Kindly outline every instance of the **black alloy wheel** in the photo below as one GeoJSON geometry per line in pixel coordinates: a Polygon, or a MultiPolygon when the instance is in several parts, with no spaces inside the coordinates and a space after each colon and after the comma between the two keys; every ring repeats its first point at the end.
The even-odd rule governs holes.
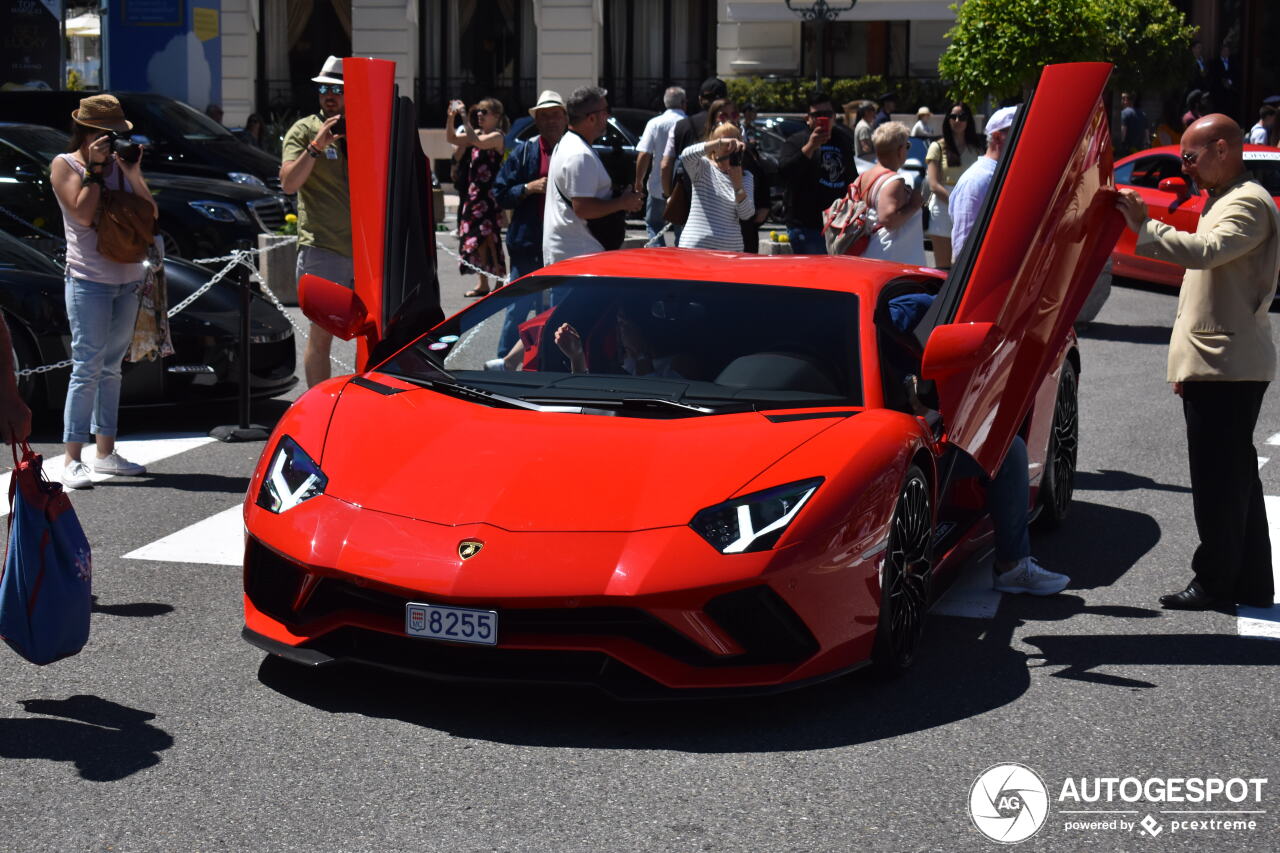
{"type": "Polygon", "coordinates": [[[872,656],[873,667],[886,677],[896,675],[911,667],[920,644],[928,608],[933,568],[932,556],[933,520],[929,482],[919,467],[913,464],[908,470],[893,516],[882,575],[880,613],[872,656]]]}
{"type": "Polygon", "coordinates": [[[1068,515],[1073,497],[1079,438],[1078,378],[1074,365],[1068,360],[1064,364],[1059,382],[1040,492],[1042,507],[1040,518],[1044,527],[1051,529],[1060,526],[1068,515]]]}

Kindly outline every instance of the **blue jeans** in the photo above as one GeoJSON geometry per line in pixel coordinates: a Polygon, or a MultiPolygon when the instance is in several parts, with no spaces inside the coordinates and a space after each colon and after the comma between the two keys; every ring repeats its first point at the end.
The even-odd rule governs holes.
{"type": "Polygon", "coordinates": [[[73,364],[64,409],[64,442],[90,442],[94,435],[113,437],[117,434],[122,362],[131,342],[139,306],[139,281],[122,284],[106,284],[67,276],[65,298],[70,327],[73,364]]]}
{"type": "Polygon", "coordinates": [[[647,198],[644,216],[648,238],[651,242],[663,228],[667,224],[663,216],[666,205],[666,200],[651,194],[647,198]]]}
{"type": "Polygon", "coordinates": [[[787,231],[789,241],[792,247],[793,254],[812,254],[823,255],[827,254],[826,244],[820,227],[789,227],[787,231]]]}
{"type": "Polygon", "coordinates": [[[1024,440],[1019,436],[1015,436],[1003,463],[989,483],[987,489],[987,507],[994,527],[996,560],[1003,562],[1013,562],[1029,556],[1031,552],[1028,526],[1029,504],[1028,453],[1024,440]]]}
{"type": "MultiPolygon", "coordinates": [[[[537,295],[531,294],[514,300],[507,308],[500,334],[497,355],[504,358],[519,339],[519,325],[527,320],[531,313],[537,310],[537,295]]],[[[543,267],[540,249],[532,250],[515,247],[508,244],[508,252],[510,263],[510,279],[513,283],[519,278],[543,267]]]]}

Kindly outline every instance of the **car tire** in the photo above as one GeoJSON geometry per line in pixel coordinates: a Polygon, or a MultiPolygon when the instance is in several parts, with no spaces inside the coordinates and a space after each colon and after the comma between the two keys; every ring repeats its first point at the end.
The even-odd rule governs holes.
{"type": "Polygon", "coordinates": [[[928,480],[918,465],[912,465],[908,470],[895,507],[881,577],[881,597],[879,617],[872,653],[872,668],[881,677],[893,677],[907,670],[913,663],[922,637],[929,604],[933,569],[932,544],[934,534],[931,491],[928,480]]]}
{"type": "Polygon", "coordinates": [[[1045,459],[1045,467],[1039,493],[1041,508],[1038,521],[1046,529],[1052,529],[1061,525],[1067,517],[1073,497],[1079,439],[1078,374],[1072,362],[1068,359],[1063,365],[1055,401],[1054,413],[1045,459]]]}
{"type": "MultiPolygon", "coordinates": [[[[16,371],[31,369],[40,364],[38,350],[30,339],[24,327],[19,324],[10,316],[6,314],[4,318],[9,328],[12,343],[11,354],[16,371]]],[[[37,374],[16,379],[20,397],[34,413],[41,405],[43,383],[37,374]]]]}
{"type": "Polygon", "coordinates": [[[174,234],[167,230],[161,229],[158,235],[162,238],[165,257],[171,258],[190,259],[194,256],[185,244],[177,238],[174,234]]]}

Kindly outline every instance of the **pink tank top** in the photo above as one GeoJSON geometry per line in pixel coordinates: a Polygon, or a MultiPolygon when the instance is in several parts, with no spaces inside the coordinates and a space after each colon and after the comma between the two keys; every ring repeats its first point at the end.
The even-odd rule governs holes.
{"type": "MultiPolygon", "coordinates": [[[[93,227],[82,225],[75,221],[59,196],[58,203],[62,213],[66,243],[66,271],[72,277],[107,284],[123,284],[141,281],[144,277],[143,263],[120,263],[104,257],[97,250],[97,232],[93,227]]],[[[120,169],[115,166],[106,178],[109,189],[133,192],[131,185],[120,169]]],[[[83,178],[85,169],[70,152],[59,155],[83,178]]]]}

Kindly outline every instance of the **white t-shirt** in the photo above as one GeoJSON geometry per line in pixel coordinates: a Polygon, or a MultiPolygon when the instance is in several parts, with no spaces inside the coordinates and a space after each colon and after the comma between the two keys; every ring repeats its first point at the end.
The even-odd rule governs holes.
{"type": "Polygon", "coordinates": [[[1257,122],[1249,131],[1247,141],[1251,144],[1265,145],[1267,141],[1267,131],[1261,122],[1257,122]]]}
{"type": "Polygon", "coordinates": [[[663,198],[661,175],[661,162],[667,148],[668,140],[675,126],[685,115],[684,111],[676,109],[667,109],[665,112],[649,120],[637,145],[637,151],[650,154],[653,159],[647,181],[647,191],[651,198],[663,198]]]}
{"type": "Polygon", "coordinates": [[[570,131],[565,133],[551,155],[548,173],[548,187],[545,195],[542,250],[544,262],[548,265],[565,259],[603,250],[603,246],[592,236],[585,221],[574,213],[571,202],[572,198],[592,197],[606,200],[612,198],[612,181],[600,158],[579,134],[570,131]]]}

